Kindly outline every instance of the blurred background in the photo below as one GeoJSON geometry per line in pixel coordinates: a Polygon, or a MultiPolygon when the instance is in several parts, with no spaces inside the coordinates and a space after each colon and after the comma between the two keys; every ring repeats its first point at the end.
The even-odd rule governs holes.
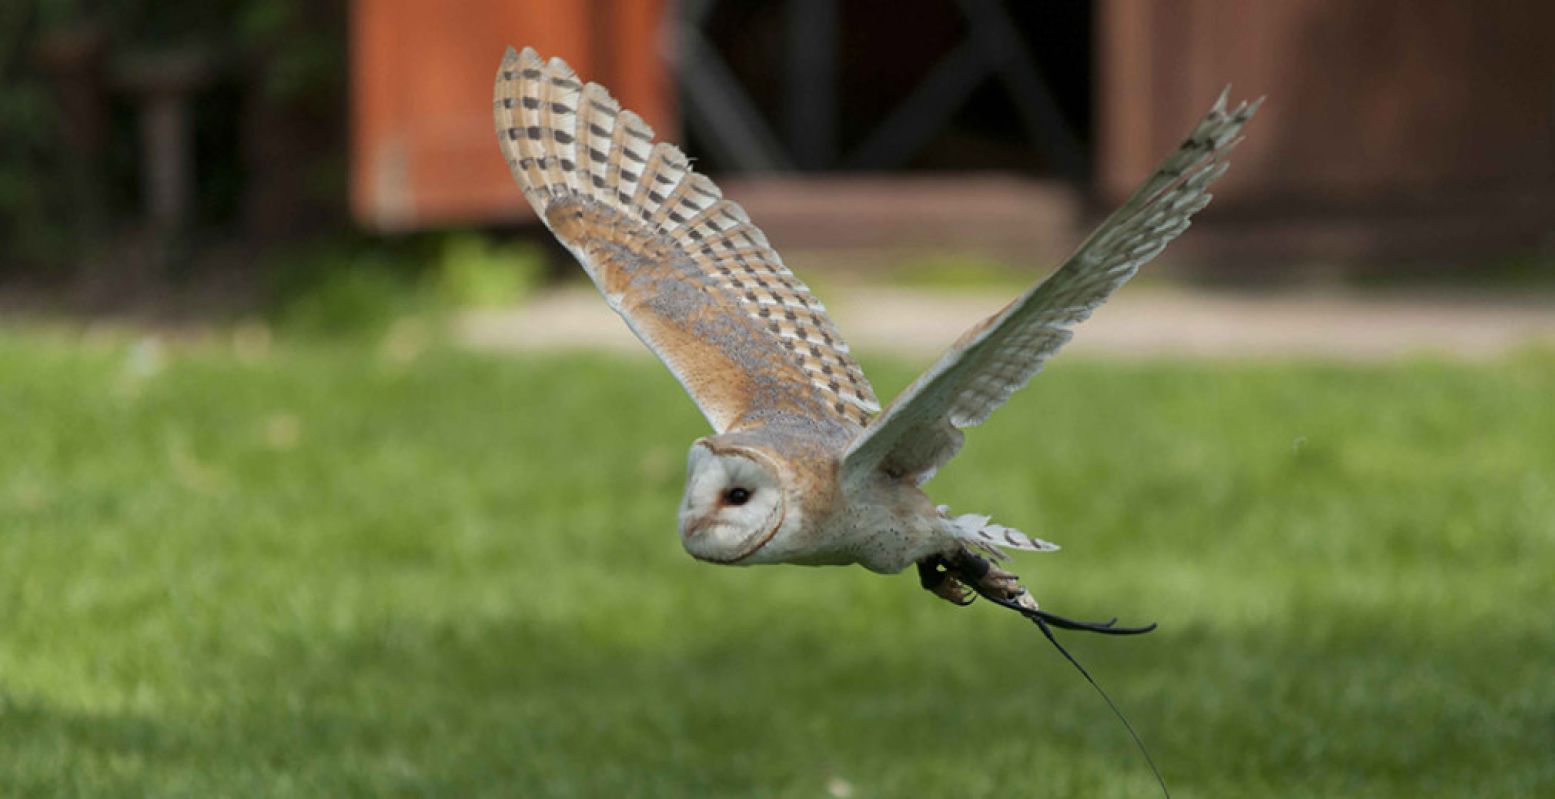
{"type": "MultiPolygon", "coordinates": [[[[1541,41],[1555,21],[1545,3],[1509,2],[1470,10],[1453,1],[1345,3],[1297,0],[1254,6],[1207,3],[802,0],[742,3],[696,0],[462,1],[450,6],[404,0],[305,3],[292,0],[151,3],[140,0],[25,0],[8,4],[0,24],[0,98],[7,120],[0,160],[0,279],[15,291],[72,300],[91,311],[136,303],[248,311],[269,301],[286,263],[331,246],[365,247],[423,262],[428,240],[470,230],[485,242],[547,241],[508,176],[492,166],[487,74],[509,42],[566,58],[585,77],[603,83],[723,182],[793,259],[828,274],[881,274],[933,254],[983,267],[1051,265],[1168,150],[1228,82],[1237,96],[1271,98],[1216,203],[1158,272],[1232,284],[1354,282],[1388,277],[1549,282],[1555,205],[1555,59],[1541,41]]],[[[555,262],[552,278],[576,271],[555,262]]]]}
{"type": "Polygon", "coordinates": [[[1248,4],[1195,0],[6,0],[0,4],[0,793],[23,795],[416,795],[1137,796],[1154,784],[1094,696],[1016,619],[935,604],[913,582],[841,571],[711,569],[682,554],[672,528],[686,442],[706,432],[700,417],[539,224],[508,175],[491,132],[491,85],[505,46],[532,46],[607,87],[737,199],[834,314],[887,399],[955,337],[1054,266],[1172,149],[1228,83],[1232,100],[1268,96],[1195,226],[1080,330],[1073,345],[929,486],[936,499],[1061,542],[1061,555],[1017,562],[1047,606],[1069,615],[1163,622],[1142,641],[1070,644],[1126,707],[1179,795],[1535,796],[1555,790],[1555,393],[1555,5],[1537,0],[1280,0],[1248,4]]]}

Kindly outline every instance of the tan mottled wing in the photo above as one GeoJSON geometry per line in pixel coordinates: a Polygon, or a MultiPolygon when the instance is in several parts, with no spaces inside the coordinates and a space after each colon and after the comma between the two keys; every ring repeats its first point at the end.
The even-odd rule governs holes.
{"type": "Polygon", "coordinates": [[[938,362],[906,389],[850,446],[843,463],[843,479],[854,479],[876,468],[924,481],[955,454],[962,441],[961,429],[979,424],[1041,369],[1044,363],[1072,337],[1071,329],[1084,320],[1143,265],[1188,227],[1191,216],[1212,199],[1206,189],[1228,166],[1219,160],[1239,139],[1240,130],[1261,102],[1243,103],[1228,113],[1224,92],[1207,116],[1125,203],[1058,270],[996,314],[965,333],[938,362]]]}
{"type": "Polygon", "coordinates": [[[544,61],[530,48],[518,53],[508,49],[497,77],[493,101],[496,129],[511,172],[540,217],[583,266],[608,302],[674,373],[718,432],[752,426],[776,415],[792,413],[859,428],[880,408],[874,394],[822,305],[788,269],[739,205],[724,198],[711,180],[693,171],[676,146],[654,142],[651,129],[595,83],[583,84],[560,58],[544,61]]]}

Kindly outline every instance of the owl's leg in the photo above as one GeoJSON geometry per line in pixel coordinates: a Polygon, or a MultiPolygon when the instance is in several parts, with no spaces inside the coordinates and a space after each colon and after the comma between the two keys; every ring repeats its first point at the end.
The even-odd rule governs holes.
{"type": "Polygon", "coordinates": [[[1000,568],[991,560],[981,557],[965,547],[961,547],[959,552],[952,554],[949,565],[957,577],[980,596],[1005,606],[1012,606],[1033,612],[1038,612],[1038,606],[1034,598],[1019,581],[1018,575],[1000,568]]]}
{"type": "Polygon", "coordinates": [[[918,562],[917,565],[921,586],[943,599],[959,606],[969,605],[973,600],[973,594],[952,574],[944,560],[937,555],[918,562]]]}
{"type": "Polygon", "coordinates": [[[1037,607],[1035,601],[1018,582],[1018,576],[994,566],[992,562],[974,554],[966,547],[958,545],[956,552],[931,556],[917,563],[921,586],[943,599],[959,606],[970,605],[976,595],[994,598],[1002,604],[1014,602],[1035,611],[1037,607]]]}

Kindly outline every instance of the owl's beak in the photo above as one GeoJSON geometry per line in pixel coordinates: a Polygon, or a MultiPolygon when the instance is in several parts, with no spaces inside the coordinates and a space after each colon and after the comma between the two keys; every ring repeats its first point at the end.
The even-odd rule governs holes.
{"type": "Polygon", "coordinates": [[[683,541],[689,541],[704,532],[714,521],[714,513],[698,517],[682,517],[680,527],[680,534],[683,541]]]}

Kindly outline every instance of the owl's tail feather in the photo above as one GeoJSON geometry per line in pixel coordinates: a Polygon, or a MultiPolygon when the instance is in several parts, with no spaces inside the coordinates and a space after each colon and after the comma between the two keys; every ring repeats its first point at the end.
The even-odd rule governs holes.
{"type": "Polygon", "coordinates": [[[992,523],[988,515],[966,514],[953,517],[949,515],[949,506],[942,505],[937,508],[945,523],[944,528],[955,538],[973,546],[997,560],[1005,560],[1009,556],[1002,550],[1009,549],[1038,552],[1048,552],[1060,549],[1057,544],[1033,537],[1015,529],[992,523]]]}

